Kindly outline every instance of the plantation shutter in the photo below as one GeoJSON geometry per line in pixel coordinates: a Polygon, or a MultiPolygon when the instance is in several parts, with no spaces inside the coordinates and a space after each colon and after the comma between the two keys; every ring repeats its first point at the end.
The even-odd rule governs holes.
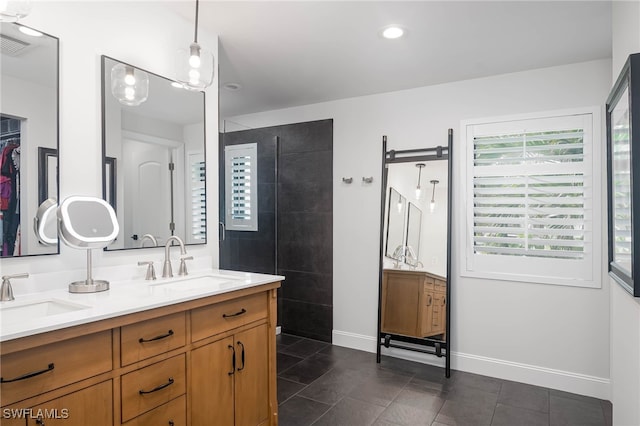
{"type": "Polygon", "coordinates": [[[465,240],[466,252],[463,275],[521,281],[579,285],[593,280],[594,262],[594,204],[595,197],[594,189],[593,132],[593,113],[474,123],[466,126],[467,162],[465,240]]]}
{"type": "Polygon", "coordinates": [[[206,216],[205,175],[205,163],[203,154],[192,154],[189,159],[191,174],[191,235],[193,242],[201,242],[206,240],[206,216]]]}
{"type": "Polygon", "coordinates": [[[226,221],[225,225],[227,230],[246,231],[257,231],[257,144],[251,144],[233,145],[225,147],[225,169],[226,183],[225,197],[226,203],[226,221]]]}

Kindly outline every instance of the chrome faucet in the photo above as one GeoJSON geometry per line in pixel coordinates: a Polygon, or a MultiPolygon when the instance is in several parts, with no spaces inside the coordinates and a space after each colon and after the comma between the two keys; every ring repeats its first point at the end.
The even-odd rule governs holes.
{"type": "Polygon", "coordinates": [[[168,278],[173,277],[172,268],[170,258],[170,250],[171,244],[174,240],[180,245],[181,255],[183,256],[187,254],[185,249],[184,242],[177,236],[170,236],[167,240],[165,246],[165,258],[163,267],[163,271],[162,278],[168,278]]]}
{"type": "Polygon", "coordinates": [[[149,234],[145,234],[141,237],[140,242],[140,247],[144,247],[144,243],[146,239],[150,240],[153,245],[153,247],[157,247],[158,246],[158,242],[156,238],[153,235],[149,234]]]}
{"type": "Polygon", "coordinates": [[[0,288],[0,301],[11,301],[15,300],[13,293],[11,284],[10,279],[15,278],[28,278],[30,274],[26,273],[17,274],[2,276],[2,284],[0,288]]]}

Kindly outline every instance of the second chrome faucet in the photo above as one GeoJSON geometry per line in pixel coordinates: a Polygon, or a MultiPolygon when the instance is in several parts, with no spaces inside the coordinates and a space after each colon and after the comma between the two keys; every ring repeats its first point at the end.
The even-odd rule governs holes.
{"type": "Polygon", "coordinates": [[[172,267],[170,257],[170,247],[174,241],[178,243],[180,247],[181,255],[180,260],[179,275],[187,275],[187,270],[185,261],[193,259],[193,256],[186,256],[186,251],[184,243],[178,236],[172,236],[167,239],[165,246],[165,258],[164,260],[162,278],[168,278],[173,277],[172,267]]]}

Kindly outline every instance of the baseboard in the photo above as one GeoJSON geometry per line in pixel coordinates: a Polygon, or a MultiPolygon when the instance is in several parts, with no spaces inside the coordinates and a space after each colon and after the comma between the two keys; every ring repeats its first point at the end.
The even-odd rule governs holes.
{"type": "MultiPolygon", "coordinates": [[[[610,382],[609,378],[603,378],[565,371],[493,358],[458,352],[451,352],[451,363],[452,369],[545,387],[607,400],[610,400],[610,382]]],[[[375,337],[336,330],[332,330],[333,344],[369,352],[376,353],[376,341],[375,337]]],[[[383,355],[387,355],[422,363],[444,367],[444,358],[438,358],[432,355],[394,348],[382,348],[383,355]]]]}
{"type": "Polygon", "coordinates": [[[451,361],[453,369],[514,381],[525,383],[593,397],[601,399],[610,400],[610,379],[532,365],[458,352],[453,352],[451,361]]]}

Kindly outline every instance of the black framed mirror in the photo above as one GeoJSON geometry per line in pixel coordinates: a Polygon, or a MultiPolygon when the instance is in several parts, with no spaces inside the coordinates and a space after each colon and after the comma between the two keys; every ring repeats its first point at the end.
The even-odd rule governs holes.
{"type": "Polygon", "coordinates": [[[174,81],[148,71],[102,55],[103,172],[103,198],[111,204],[117,214],[120,230],[117,240],[104,250],[146,248],[164,244],[171,235],[178,236],[190,245],[206,243],[205,93],[189,90],[174,81]]]}
{"type": "Polygon", "coordinates": [[[21,24],[2,22],[0,26],[0,35],[2,39],[2,49],[0,57],[0,221],[0,257],[5,258],[59,253],[59,245],[54,235],[50,235],[46,244],[40,237],[34,224],[41,203],[49,199],[56,204],[58,197],[59,88],[59,39],[21,24]]]}
{"type": "Polygon", "coordinates": [[[387,151],[387,138],[383,136],[382,191],[380,233],[380,254],[377,359],[379,363],[384,348],[393,348],[420,352],[445,358],[445,376],[450,377],[450,346],[451,320],[450,316],[451,272],[452,161],[451,154],[453,131],[449,128],[447,145],[421,149],[387,151]],[[392,198],[398,198],[406,196],[405,228],[401,247],[389,256],[388,245],[390,218],[398,213],[392,198]],[[402,263],[397,253],[402,253],[402,263]]]}

